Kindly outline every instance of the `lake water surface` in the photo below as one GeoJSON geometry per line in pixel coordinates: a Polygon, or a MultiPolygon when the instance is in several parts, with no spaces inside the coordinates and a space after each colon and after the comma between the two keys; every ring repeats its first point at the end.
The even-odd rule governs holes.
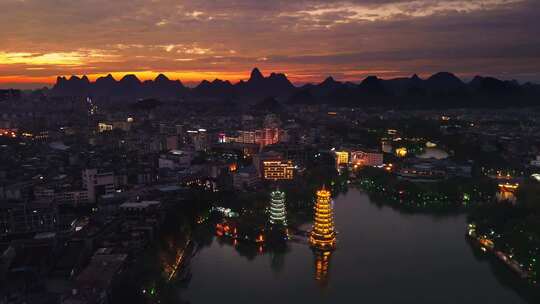
{"type": "Polygon", "coordinates": [[[182,290],[182,297],[192,303],[440,303],[527,303],[521,297],[498,281],[488,263],[477,259],[465,237],[466,220],[464,215],[444,217],[405,214],[388,207],[380,207],[371,202],[367,194],[355,189],[350,190],[334,199],[335,221],[338,232],[338,248],[324,259],[319,252],[318,269],[316,255],[307,245],[300,243],[290,243],[288,252],[278,255],[262,254],[250,259],[240,255],[234,247],[214,240],[210,246],[203,248],[191,262],[192,278],[187,289],[182,290]]]}

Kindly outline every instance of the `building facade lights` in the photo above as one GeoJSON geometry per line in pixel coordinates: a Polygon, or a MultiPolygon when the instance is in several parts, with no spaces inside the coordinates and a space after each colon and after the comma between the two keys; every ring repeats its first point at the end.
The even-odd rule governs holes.
{"type": "Polygon", "coordinates": [[[265,180],[292,180],[294,177],[294,165],[292,161],[270,160],[266,161],[263,161],[263,176],[265,180]]]}

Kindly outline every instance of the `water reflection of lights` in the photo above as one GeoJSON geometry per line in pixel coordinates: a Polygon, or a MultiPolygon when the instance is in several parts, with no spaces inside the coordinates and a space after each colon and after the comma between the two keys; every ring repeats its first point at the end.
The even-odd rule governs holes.
{"type": "Polygon", "coordinates": [[[517,199],[515,195],[516,191],[520,188],[518,183],[513,183],[505,182],[507,183],[502,183],[498,185],[499,189],[499,191],[496,196],[498,201],[508,201],[512,203],[516,203],[517,199]]]}
{"type": "Polygon", "coordinates": [[[315,264],[315,280],[321,283],[321,285],[326,285],[328,282],[330,262],[332,251],[326,250],[327,251],[319,250],[314,250],[315,264]]]}
{"type": "Polygon", "coordinates": [[[233,225],[235,224],[225,222],[223,223],[218,223],[216,226],[216,235],[219,237],[228,237],[232,239],[234,245],[238,245],[238,240],[250,241],[261,245],[265,243],[266,239],[262,230],[256,237],[251,237],[247,235],[241,235],[238,230],[239,229],[233,225]]]}
{"type": "MultiPolygon", "coordinates": [[[[191,243],[191,240],[188,240],[183,248],[176,248],[175,253],[174,261],[171,263],[167,263],[167,258],[165,254],[162,255],[163,266],[163,270],[165,275],[167,279],[167,281],[171,281],[177,274],[182,265],[185,258],[185,254],[187,249],[191,243]]],[[[169,244],[170,247],[173,244],[169,244]]]]}
{"type": "Polygon", "coordinates": [[[511,203],[514,204],[517,202],[517,198],[513,191],[509,191],[501,190],[496,195],[497,201],[502,202],[506,201],[511,203]]]}

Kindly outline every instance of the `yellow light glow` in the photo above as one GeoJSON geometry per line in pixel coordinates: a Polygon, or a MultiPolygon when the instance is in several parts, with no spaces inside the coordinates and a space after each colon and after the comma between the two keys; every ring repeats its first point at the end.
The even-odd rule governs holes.
{"type": "Polygon", "coordinates": [[[502,190],[510,191],[511,192],[517,190],[519,188],[519,184],[517,183],[512,184],[510,183],[506,183],[502,184],[498,184],[498,187],[502,190]]]}
{"type": "Polygon", "coordinates": [[[348,164],[349,160],[349,153],[345,151],[336,151],[335,153],[336,157],[336,161],[338,166],[340,165],[344,165],[348,164]]]}
{"type": "Polygon", "coordinates": [[[408,152],[408,150],[404,147],[399,147],[401,148],[397,148],[395,151],[396,156],[400,157],[404,157],[407,156],[408,152]]]}

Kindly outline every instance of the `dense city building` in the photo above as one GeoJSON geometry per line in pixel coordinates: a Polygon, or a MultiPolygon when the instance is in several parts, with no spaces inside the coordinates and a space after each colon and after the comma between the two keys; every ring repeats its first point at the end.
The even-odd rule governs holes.
{"type": "MultiPolygon", "coordinates": [[[[133,75],[117,81],[111,76],[95,81],[100,88],[132,83],[133,89],[123,88],[117,95],[73,96],[87,81],[79,77],[60,79],[57,88],[38,92],[20,91],[20,97],[4,92],[0,117],[0,303],[34,303],[37,297],[48,303],[182,302],[169,300],[182,293],[175,287],[184,285],[192,292],[203,284],[190,278],[208,258],[194,259],[203,251],[217,262],[225,253],[239,276],[253,276],[249,261],[269,257],[271,271],[309,271],[308,279],[316,278],[315,288],[333,287],[329,278],[357,275],[355,268],[380,271],[382,275],[393,275],[395,263],[368,265],[362,262],[378,259],[381,250],[391,251],[410,234],[419,239],[414,252],[429,251],[441,242],[470,250],[460,242],[468,242],[480,254],[494,257],[494,265],[506,265],[524,285],[538,282],[537,190],[540,178],[538,159],[540,152],[540,122],[535,109],[426,109],[406,108],[395,111],[385,108],[340,104],[338,99],[326,104],[316,100],[332,91],[325,87],[312,94],[291,88],[291,96],[269,98],[238,95],[243,85],[226,97],[185,87],[184,94],[152,98],[156,83],[178,84],[163,77],[140,83],[146,93],[136,96],[124,95],[139,86],[133,75]],[[468,238],[434,238],[416,231],[426,231],[425,222],[408,213],[458,214],[460,221],[435,220],[443,231],[459,231],[463,222],[470,224],[468,238]],[[314,259],[314,269],[300,263],[284,263],[291,252],[308,262],[314,259]],[[347,238],[346,249],[338,254],[336,224],[347,238]],[[359,229],[380,229],[375,238],[357,233],[359,229]],[[413,228],[399,233],[386,233],[405,222],[413,228]],[[316,192],[315,202],[311,192],[322,184],[329,186],[316,192]],[[79,89],[66,89],[76,81],[79,89]],[[334,209],[340,216],[334,224],[334,209]],[[344,259],[352,267],[342,267],[344,259]],[[64,89],[69,95],[56,95],[64,89]]],[[[465,253],[453,258],[467,266],[465,275],[484,278],[489,290],[497,293],[498,280],[490,280],[491,272],[478,273],[474,259],[460,259],[465,253]]],[[[434,251],[413,265],[420,272],[423,265],[443,267],[434,251]]],[[[231,290],[231,282],[218,278],[203,281],[218,294],[221,287],[231,290]]],[[[254,70],[253,79],[278,81],[285,76],[261,76],[254,70]]],[[[345,86],[329,78],[323,86],[345,86]]],[[[235,85],[222,83],[225,92],[235,85]]],[[[439,295],[433,295],[429,302],[437,302],[439,295]]]]}

